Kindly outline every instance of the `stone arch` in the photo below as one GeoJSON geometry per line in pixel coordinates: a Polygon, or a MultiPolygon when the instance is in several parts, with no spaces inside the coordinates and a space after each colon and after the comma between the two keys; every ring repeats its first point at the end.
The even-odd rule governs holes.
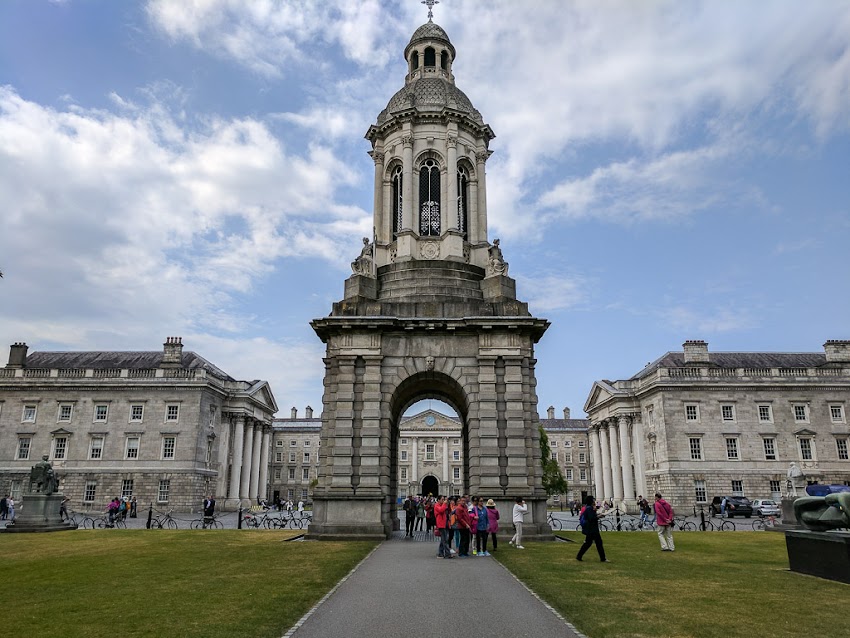
{"type": "Polygon", "coordinates": [[[437,163],[442,171],[446,171],[446,163],[442,154],[432,149],[426,149],[418,154],[414,159],[413,168],[414,172],[419,170],[426,160],[431,159],[437,163]]]}

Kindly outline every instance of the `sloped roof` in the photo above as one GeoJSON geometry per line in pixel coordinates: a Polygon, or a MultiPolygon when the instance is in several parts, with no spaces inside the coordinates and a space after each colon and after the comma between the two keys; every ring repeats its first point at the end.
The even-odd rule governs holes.
{"type": "Polygon", "coordinates": [[[590,420],[586,419],[540,419],[539,421],[545,430],[569,430],[586,431],[590,424],[590,420]]]}
{"type": "MultiPolygon", "coordinates": [[[[31,352],[26,359],[26,368],[89,369],[149,369],[161,367],[163,351],[93,351],[89,352],[31,352]]],[[[210,362],[196,353],[189,351],[183,351],[182,356],[181,367],[185,369],[203,369],[212,376],[227,381],[236,381],[232,377],[210,362]]]]}
{"type": "MultiPolygon", "coordinates": [[[[698,365],[719,368],[804,368],[824,366],[827,362],[825,353],[723,352],[709,352],[709,363],[698,365]]],[[[648,365],[630,379],[640,379],[654,372],[659,368],[671,368],[686,367],[683,352],[670,351],[666,353],[648,365]]]]}

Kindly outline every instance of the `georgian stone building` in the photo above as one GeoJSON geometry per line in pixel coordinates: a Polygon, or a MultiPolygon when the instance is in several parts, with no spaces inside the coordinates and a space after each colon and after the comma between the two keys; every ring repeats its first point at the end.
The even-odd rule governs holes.
{"type": "Polygon", "coordinates": [[[272,450],[270,472],[270,497],[274,503],[281,499],[295,502],[301,501],[308,502],[312,500],[312,486],[317,476],[321,425],[321,418],[313,418],[313,409],[309,405],[305,411],[305,417],[299,419],[296,408],[292,408],[290,418],[278,418],[273,420],[272,450]]]}
{"type": "Polygon", "coordinates": [[[585,419],[572,419],[569,408],[563,408],[563,418],[555,418],[555,408],[551,405],[547,410],[547,418],[539,420],[548,437],[552,458],[558,462],[569,487],[568,493],[550,497],[549,502],[550,506],[566,505],[570,500],[580,501],[592,492],[593,485],[591,452],[589,441],[589,421],[585,419]]]}
{"type": "Polygon", "coordinates": [[[113,496],[135,496],[140,504],[186,510],[198,508],[205,494],[215,494],[221,506],[235,506],[239,499],[255,499],[258,494],[265,495],[272,416],[278,407],[266,381],[238,381],[196,353],[183,351],[181,338],[168,338],[161,352],[32,352],[22,343],[12,345],[8,365],[0,370],[0,489],[17,497],[25,490],[31,466],[46,453],[57,474],[61,489],[77,509],[101,509],[113,496]]]}
{"type": "Polygon", "coordinates": [[[846,409],[850,396],[850,341],[826,341],[823,353],[788,353],[710,352],[705,341],[686,341],[681,352],[668,352],[628,380],[595,382],[585,406],[591,423],[591,440],[594,456],[594,482],[599,497],[612,498],[633,511],[636,493],[649,494],[659,490],[684,513],[695,504],[706,504],[715,496],[742,494],[752,498],[779,497],[784,490],[788,468],[793,461],[801,468],[808,482],[850,484],[849,432],[846,409]]]}

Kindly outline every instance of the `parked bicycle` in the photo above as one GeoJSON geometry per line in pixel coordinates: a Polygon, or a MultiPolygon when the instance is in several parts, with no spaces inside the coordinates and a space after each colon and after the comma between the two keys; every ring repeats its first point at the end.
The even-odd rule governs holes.
{"type": "Polygon", "coordinates": [[[561,520],[555,517],[552,512],[549,512],[547,518],[547,522],[549,526],[550,526],[552,530],[558,531],[562,530],[563,525],[561,520]]]}
{"type": "Polygon", "coordinates": [[[96,528],[100,529],[107,528],[117,528],[126,529],[126,523],[123,518],[116,515],[111,521],[107,513],[96,518],[92,519],[92,529],[96,528]]]}
{"type": "Polygon", "coordinates": [[[178,529],[178,523],[172,516],[173,509],[166,512],[158,512],[152,519],[150,529],[163,529],[167,527],[169,529],[178,529]]]}
{"type": "Polygon", "coordinates": [[[686,517],[682,516],[678,516],[673,518],[672,524],[673,528],[682,531],[696,531],[697,527],[695,523],[688,521],[686,517]]]}
{"type": "Polygon", "coordinates": [[[218,519],[218,515],[213,515],[211,516],[204,516],[200,519],[196,519],[190,522],[190,529],[223,529],[224,527],[223,523],[218,519]]]}
{"type": "Polygon", "coordinates": [[[767,527],[773,527],[776,523],[776,516],[759,516],[759,518],[752,521],[752,529],[756,531],[763,531],[767,527]]]}

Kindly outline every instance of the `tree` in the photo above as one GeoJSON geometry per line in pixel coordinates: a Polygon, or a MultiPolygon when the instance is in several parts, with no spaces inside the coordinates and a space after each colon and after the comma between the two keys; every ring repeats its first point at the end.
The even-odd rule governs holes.
{"type": "Polygon", "coordinates": [[[543,471],[542,483],[544,488],[549,496],[553,496],[557,494],[566,494],[569,488],[566,480],[556,460],[551,458],[551,452],[547,434],[542,426],[539,426],[541,455],[541,463],[543,471]]]}

